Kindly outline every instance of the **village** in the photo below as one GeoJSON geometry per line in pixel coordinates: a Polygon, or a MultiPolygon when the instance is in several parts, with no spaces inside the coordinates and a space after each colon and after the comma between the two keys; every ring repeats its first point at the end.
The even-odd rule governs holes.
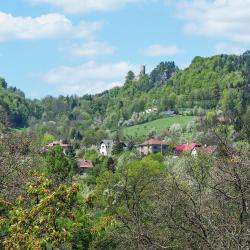
{"type": "MultiPolygon", "coordinates": [[[[218,152],[218,147],[214,145],[202,145],[199,143],[194,142],[177,145],[172,149],[165,141],[155,138],[151,138],[138,145],[136,145],[126,142],[124,142],[107,139],[100,141],[99,145],[95,146],[98,151],[99,155],[107,157],[111,157],[115,146],[118,142],[120,148],[122,148],[122,151],[127,151],[136,150],[140,155],[142,157],[152,154],[170,155],[174,159],[180,158],[183,156],[188,155],[196,158],[199,154],[214,155],[218,152]]],[[[60,146],[62,148],[64,155],[73,154],[74,152],[73,145],[73,141],[69,143],[65,143],[64,140],[54,141],[46,145],[42,150],[45,155],[52,148],[56,146],[60,146]]],[[[86,173],[90,169],[94,168],[93,162],[89,160],[75,157],[78,167],[80,174],[86,173]]]]}

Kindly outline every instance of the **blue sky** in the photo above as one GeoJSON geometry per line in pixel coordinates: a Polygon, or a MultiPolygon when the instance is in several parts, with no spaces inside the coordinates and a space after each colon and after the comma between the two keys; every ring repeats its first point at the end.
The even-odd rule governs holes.
{"type": "Polygon", "coordinates": [[[57,96],[61,94],[66,95],[76,94],[97,93],[123,83],[126,73],[130,69],[137,73],[141,64],[146,64],[148,72],[160,62],[172,60],[181,68],[187,67],[195,55],[208,56],[222,53],[239,54],[248,49],[250,42],[249,18],[250,8],[250,0],[181,0],[177,1],[167,0],[12,0],[0,2],[0,75],[5,78],[10,85],[16,86],[25,92],[29,98],[39,98],[49,95],[57,96]]]}

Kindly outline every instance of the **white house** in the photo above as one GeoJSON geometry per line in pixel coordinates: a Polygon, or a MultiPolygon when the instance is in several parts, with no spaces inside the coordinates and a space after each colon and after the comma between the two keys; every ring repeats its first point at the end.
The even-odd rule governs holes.
{"type": "Polygon", "coordinates": [[[158,108],[154,107],[155,108],[150,108],[146,110],[144,111],[149,114],[152,113],[157,113],[158,112],[158,108]]]}
{"type": "Polygon", "coordinates": [[[106,156],[111,155],[112,149],[113,149],[114,141],[112,140],[102,140],[100,144],[100,154],[101,154],[106,156]]]}

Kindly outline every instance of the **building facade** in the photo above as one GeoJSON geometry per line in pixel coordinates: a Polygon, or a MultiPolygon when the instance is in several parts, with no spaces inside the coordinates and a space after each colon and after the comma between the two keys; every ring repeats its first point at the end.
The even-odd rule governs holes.
{"type": "Polygon", "coordinates": [[[102,140],[100,144],[100,154],[106,156],[107,156],[111,155],[114,143],[114,141],[112,140],[102,140]]]}
{"type": "Polygon", "coordinates": [[[139,148],[141,155],[147,155],[157,153],[165,154],[167,151],[167,144],[163,141],[156,139],[151,139],[139,145],[139,148]]]}

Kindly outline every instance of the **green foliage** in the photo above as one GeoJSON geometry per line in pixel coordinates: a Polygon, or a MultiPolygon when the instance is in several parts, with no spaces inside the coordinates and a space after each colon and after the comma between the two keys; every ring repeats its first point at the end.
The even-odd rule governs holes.
{"type": "Polygon", "coordinates": [[[239,90],[233,89],[227,89],[223,91],[222,96],[220,101],[220,105],[221,107],[224,112],[228,112],[230,115],[234,115],[241,114],[243,110],[243,95],[239,90]]]}
{"type": "Polygon", "coordinates": [[[5,79],[1,78],[0,79],[0,87],[6,89],[8,85],[5,79]]]}
{"type": "Polygon", "coordinates": [[[115,140],[114,143],[112,150],[112,155],[118,155],[124,151],[124,144],[118,140],[115,140]]]}
{"type": "Polygon", "coordinates": [[[66,181],[73,176],[73,175],[76,171],[77,168],[75,160],[70,156],[66,156],[63,152],[63,149],[59,146],[54,146],[53,148],[49,150],[48,154],[45,157],[45,166],[44,171],[46,175],[47,176],[51,178],[58,184],[62,183],[66,181]]]}
{"type": "Polygon", "coordinates": [[[51,186],[53,184],[47,179],[33,172],[34,181],[28,185],[26,198],[21,196],[11,208],[8,217],[7,223],[9,230],[3,241],[3,247],[6,249],[44,249],[50,246],[55,247],[59,247],[71,239],[73,231],[70,231],[71,227],[70,224],[74,224],[76,230],[77,224],[74,215],[78,209],[76,206],[76,198],[78,190],[78,185],[73,185],[69,187],[61,185],[54,191],[51,186]]]}
{"type": "Polygon", "coordinates": [[[216,124],[217,120],[217,115],[215,111],[211,111],[207,112],[206,116],[206,120],[209,126],[212,126],[216,124]]]}
{"type": "Polygon", "coordinates": [[[162,62],[151,72],[150,77],[150,78],[154,84],[159,85],[157,84],[162,84],[168,81],[174,74],[178,72],[179,69],[178,68],[175,64],[174,62],[162,62]]]}
{"type": "Polygon", "coordinates": [[[56,140],[56,138],[52,135],[47,133],[45,134],[44,134],[40,140],[40,142],[41,146],[45,146],[47,144],[52,142],[56,140]]]}
{"type": "Polygon", "coordinates": [[[100,129],[93,129],[92,128],[88,129],[85,133],[85,136],[83,140],[84,144],[85,145],[87,146],[98,145],[103,138],[107,138],[107,134],[104,130],[100,129]]]}
{"type": "Polygon", "coordinates": [[[26,127],[32,117],[40,118],[41,113],[41,109],[40,108],[36,103],[37,102],[33,102],[30,100],[25,98],[24,94],[19,90],[15,88],[11,87],[8,88],[7,82],[3,79],[0,79],[0,110],[4,112],[7,116],[8,121],[8,125],[14,128],[26,127]]]}
{"type": "Polygon", "coordinates": [[[126,77],[126,82],[131,82],[135,79],[135,75],[133,71],[129,71],[126,77]]]}

